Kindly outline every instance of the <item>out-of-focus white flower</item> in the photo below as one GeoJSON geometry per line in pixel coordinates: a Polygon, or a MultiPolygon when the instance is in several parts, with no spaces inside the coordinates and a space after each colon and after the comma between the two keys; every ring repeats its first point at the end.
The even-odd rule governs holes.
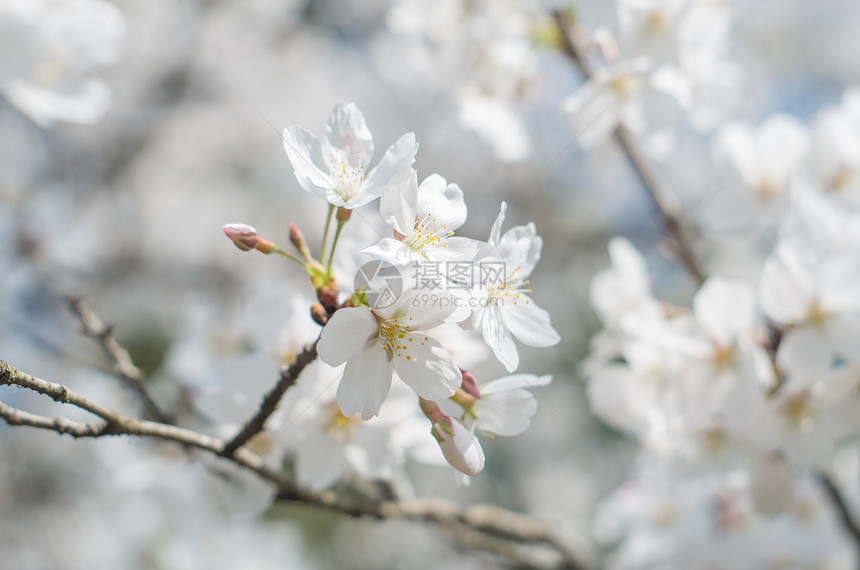
{"type": "Polygon", "coordinates": [[[467,213],[462,190],[455,184],[449,184],[441,175],[436,174],[426,177],[418,187],[415,176],[410,184],[388,192],[382,197],[380,207],[382,213],[389,225],[394,228],[397,239],[385,238],[361,252],[397,265],[404,265],[412,262],[471,261],[478,252],[480,242],[467,238],[453,236],[455,230],[465,222],[467,213]]]}
{"type": "Polygon", "coordinates": [[[858,362],[860,351],[860,251],[857,239],[860,234],[860,215],[840,210],[816,194],[804,194],[797,197],[793,215],[784,224],[782,237],[771,256],[764,263],[759,289],[760,303],[765,313],[778,324],[788,327],[780,343],[776,359],[783,372],[795,380],[813,381],[818,374],[829,369],[837,358],[858,362]]]}
{"type": "Polygon", "coordinates": [[[647,58],[637,58],[616,63],[600,70],[588,81],[562,103],[562,110],[574,134],[583,145],[591,146],[605,139],[619,124],[623,124],[634,133],[640,133],[646,128],[641,97],[648,84],[648,75],[653,69],[653,63],[647,58]]]}
{"type": "Polygon", "coordinates": [[[817,567],[849,570],[856,562],[856,556],[846,538],[837,530],[839,522],[831,513],[826,497],[813,478],[805,474],[792,474],[791,493],[780,498],[782,510],[778,515],[757,510],[755,481],[749,470],[736,468],[723,473],[702,473],[677,471],[652,457],[641,457],[638,476],[619,487],[597,510],[595,532],[600,542],[616,545],[606,561],[606,567],[615,570],[643,570],[647,568],[680,568],[700,570],[717,567],[750,570],[787,565],[791,567],[817,567]]]}
{"type": "Polygon", "coordinates": [[[304,372],[299,383],[288,391],[282,404],[285,428],[277,434],[287,448],[294,453],[296,478],[299,483],[317,489],[325,489],[335,482],[353,476],[368,480],[392,481],[401,474],[407,451],[426,442],[432,446],[432,439],[426,434],[426,422],[415,404],[414,394],[405,386],[395,387],[383,414],[367,421],[360,421],[357,416],[347,417],[341,412],[336,400],[336,389],[343,367],[332,368],[321,362],[314,362],[304,372]]]}
{"type": "Polygon", "coordinates": [[[709,206],[707,223],[711,227],[723,229],[771,229],[787,210],[789,193],[792,183],[796,181],[809,147],[809,136],[805,127],[792,117],[785,115],[772,115],[755,130],[746,124],[734,123],[726,126],[719,131],[714,147],[715,162],[719,171],[723,174],[718,190],[709,206]]]}
{"type": "Polygon", "coordinates": [[[807,167],[807,174],[813,187],[823,192],[830,198],[855,208],[860,207],[860,90],[855,89],[846,92],[841,106],[825,110],[817,116],[812,126],[812,138],[807,167]]]}
{"type": "Polygon", "coordinates": [[[411,182],[413,164],[418,147],[413,133],[404,134],[395,144],[388,148],[378,165],[368,171],[374,152],[374,142],[364,117],[355,103],[337,103],[330,115],[321,139],[303,127],[296,125],[286,128],[283,133],[284,148],[300,184],[304,189],[336,206],[352,209],[369,203],[394,186],[411,182]]]}
{"type": "Polygon", "coordinates": [[[474,330],[479,332],[501,362],[510,373],[519,365],[519,355],[511,334],[527,345],[537,347],[551,346],[559,342],[560,337],[551,324],[549,313],[536,305],[528,295],[531,291],[529,278],[540,258],[542,242],[533,223],[512,228],[501,237],[501,227],[505,218],[506,203],[503,203],[490,235],[488,253],[478,260],[479,276],[478,283],[472,292],[476,307],[467,323],[474,330]]]}
{"type": "Polygon", "coordinates": [[[111,103],[111,92],[107,85],[95,76],[96,72],[114,63],[119,59],[125,35],[125,19],[116,7],[101,0],[1,0],[0,5],[0,92],[14,105],[40,125],[47,126],[53,120],[89,124],[100,120],[111,103]]]}
{"type": "Polygon", "coordinates": [[[371,309],[367,307],[349,307],[338,310],[324,327],[318,346],[319,358],[333,366],[347,363],[336,396],[344,415],[348,417],[358,413],[366,420],[376,415],[389,392],[394,371],[421,397],[432,400],[450,397],[461,384],[461,373],[443,346],[424,331],[444,323],[453,312],[453,306],[447,309],[428,303],[422,303],[415,291],[406,291],[393,306],[382,309],[371,309]]]}

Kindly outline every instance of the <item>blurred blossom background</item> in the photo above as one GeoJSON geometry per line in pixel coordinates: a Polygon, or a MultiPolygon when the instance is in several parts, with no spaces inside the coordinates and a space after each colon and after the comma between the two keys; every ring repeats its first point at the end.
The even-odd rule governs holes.
{"type": "MultiPolygon", "coordinates": [[[[620,32],[617,2],[362,0],[348,3],[325,0],[37,2],[0,2],[0,355],[15,367],[131,413],[138,412],[134,398],[116,382],[97,344],[83,336],[63,297],[75,294],[91,303],[147,375],[154,397],[170,404],[180,422],[208,433],[229,434],[277,378],[279,366],[319,332],[307,311],[313,295],[303,271],[279,259],[240,253],[220,231],[225,223],[244,222],[283,245],[295,221],[314,248],[321,239],[327,206],[300,188],[282,147],[281,130],[297,123],[318,134],[337,101],[354,101],[363,112],[376,142],[377,157],[404,132],[416,133],[418,179],[437,172],[463,189],[470,216],[457,234],[484,240],[503,200],[509,204],[507,227],[534,222],[544,242],[543,257],[531,279],[535,302],[549,311],[562,342],[548,349],[521,348],[521,371],[553,375],[553,384],[535,390],[539,408],[530,429],[517,437],[485,440],[486,468],[468,487],[458,487],[448,468],[411,464],[408,469],[415,496],[442,496],[463,503],[490,502],[551,521],[594,568],[612,561],[613,542],[594,526],[606,498],[641,466],[635,440],[601,421],[590,410],[581,365],[601,324],[589,300],[592,278],[610,265],[606,244],[623,235],[644,254],[656,297],[688,307],[698,286],[673,257],[660,217],[617,144],[610,139],[588,140],[612,105],[567,101],[585,83],[582,73],[560,50],[553,11],[572,8],[585,30],[620,32]]],[[[267,491],[245,473],[172,444],[128,438],[80,440],[0,424],[0,569],[429,568],[449,564],[462,568],[504,568],[498,559],[454,545],[440,530],[416,523],[357,520],[306,507],[268,503],[267,491]]],[[[746,216],[776,216],[729,199],[746,181],[730,167],[741,138],[724,127],[743,124],[754,130],[775,114],[808,130],[860,80],[860,4],[836,0],[706,0],[728,14],[717,93],[708,108],[694,113],[663,92],[643,100],[644,127],[635,134],[674,192],[695,245],[710,272],[755,282],[774,241],[773,229],[737,231],[746,216]]],[[[362,258],[349,256],[378,239],[380,220],[375,202],[346,226],[336,268],[337,280],[348,287],[362,258]]],[[[3,387],[0,396],[8,404],[40,413],[85,418],[22,390],[3,387]]],[[[836,526],[808,539],[812,547],[855,554],[836,526]]],[[[484,358],[471,370],[484,381],[506,375],[497,360],[484,358]]],[[[273,444],[288,447],[293,433],[286,423],[273,444]]],[[[705,31],[725,25],[716,15],[702,25],[705,31]]],[[[675,563],[634,568],[698,568],[675,563]]]]}

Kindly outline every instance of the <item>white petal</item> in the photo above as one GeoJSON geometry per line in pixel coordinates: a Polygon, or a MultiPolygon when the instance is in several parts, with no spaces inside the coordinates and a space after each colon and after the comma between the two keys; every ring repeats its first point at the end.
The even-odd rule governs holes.
{"type": "Polygon", "coordinates": [[[560,341],[560,337],[551,324],[549,313],[539,307],[527,295],[522,294],[514,301],[507,299],[505,304],[501,307],[504,323],[515,337],[525,344],[535,347],[543,347],[555,345],[560,341]]]}
{"type": "Polygon", "coordinates": [[[374,151],[373,138],[363,115],[355,104],[340,102],[332,110],[327,121],[324,132],[325,140],[334,148],[346,152],[345,157],[350,165],[368,166],[372,159],[374,151]]]}
{"type": "Polygon", "coordinates": [[[500,242],[501,231],[501,227],[504,222],[506,213],[507,205],[505,201],[501,203],[500,211],[491,229],[489,240],[491,244],[497,247],[500,242]]]}
{"type": "Polygon", "coordinates": [[[533,388],[548,385],[552,380],[552,375],[537,376],[533,374],[515,374],[508,376],[499,378],[481,386],[480,390],[482,394],[496,394],[510,390],[514,390],[524,388],[533,388]]]}
{"type": "Polygon", "coordinates": [[[388,262],[394,265],[406,265],[413,262],[417,259],[417,254],[413,255],[414,251],[406,244],[398,240],[391,238],[383,238],[377,244],[367,247],[359,253],[368,255],[374,258],[388,262]]]}
{"type": "Polygon", "coordinates": [[[435,428],[441,440],[439,444],[448,463],[457,470],[472,477],[477,476],[483,469],[485,458],[480,443],[475,435],[454,419],[453,424],[454,435],[445,432],[439,425],[435,428]]]}
{"type": "Polygon", "coordinates": [[[469,238],[457,236],[446,238],[441,244],[426,247],[422,250],[426,255],[429,260],[437,262],[472,262],[480,253],[485,243],[469,238]]]}
{"type": "Polygon", "coordinates": [[[508,330],[503,323],[500,309],[492,304],[479,313],[477,329],[481,332],[483,339],[493,351],[499,361],[504,365],[508,372],[515,370],[520,362],[516,346],[508,330]]]}
{"type": "Polygon", "coordinates": [[[432,174],[423,180],[418,189],[417,216],[423,218],[429,215],[435,220],[434,224],[438,227],[453,230],[458,228],[465,222],[467,215],[467,209],[463,196],[463,191],[455,184],[448,184],[444,177],[437,174],[432,174]]]}
{"type": "Polygon", "coordinates": [[[782,372],[788,376],[792,384],[806,385],[817,380],[831,368],[833,355],[833,347],[820,329],[814,325],[805,325],[791,330],[782,338],[777,354],[777,362],[782,372]]]}
{"type": "Polygon", "coordinates": [[[716,276],[708,279],[694,297],[693,306],[696,319],[713,339],[724,345],[728,345],[732,340],[752,330],[755,314],[755,294],[753,288],[745,282],[737,280],[731,280],[716,276]]]}
{"type": "Polygon", "coordinates": [[[409,334],[401,340],[403,348],[396,351],[393,359],[394,367],[399,377],[415,391],[420,397],[430,400],[438,400],[451,397],[462,384],[462,376],[458,368],[454,363],[450,355],[438,341],[430,336],[419,333],[409,334]]]}
{"type": "Polygon", "coordinates": [[[477,424],[479,429],[502,436],[512,436],[523,432],[529,427],[531,418],[537,410],[537,403],[533,395],[525,390],[519,389],[489,395],[476,403],[478,414],[477,424]]]}
{"type": "Polygon", "coordinates": [[[360,351],[347,362],[343,376],[337,390],[337,400],[343,414],[348,417],[360,412],[362,420],[367,420],[379,413],[379,409],[390,391],[393,369],[386,352],[378,341],[375,339],[368,342],[364,349],[360,351]]]}
{"type": "Polygon", "coordinates": [[[300,126],[290,126],[283,131],[283,140],[284,148],[301,186],[309,192],[325,200],[328,192],[334,185],[330,175],[328,167],[323,158],[319,141],[314,134],[300,126]]]}
{"type": "Polygon", "coordinates": [[[783,242],[776,249],[774,253],[764,263],[758,293],[761,305],[766,314],[779,323],[789,324],[805,320],[815,300],[815,279],[812,268],[807,258],[813,254],[805,250],[797,243],[783,242]]]}
{"type": "Polygon", "coordinates": [[[331,366],[336,366],[342,364],[354,356],[378,331],[378,324],[371,311],[366,307],[347,307],[338,310],[327,323],[323,329],[317,347],[320,359],[331,366]]]}
{"type": "Polygon", "coordinates": [[[412,176],[412,168],[418,148],[414,133],[406,133],[395,144],[388,148],[378,165],[370,172],[359,194],[351,203],[355,202],[357,207],[366,203],[381,195],[393,184],[400,184],[407,180],[407,176],[412,176]]]}
{"type": "Polygon", "coordinates": [[[512,228],[503,235],[498,246],[499,253],[506,263],[506,270],[509,275],[515,271],[518,279],[523,280],[531,274],[540,258],[542,247],[542,238],[536,235],[536,229],[533,223],[512,228]]]}
{"type": "Polygon", "coordinates": [[[401,234],[406,235],[413,231],[416,218],[418,195],[417,173],[413,170],[408,172],[406,176],[401,177],[396,184],[392,184],[390,189],[382,193],[380,200],[380,212],[386,222],[401,234]]]}

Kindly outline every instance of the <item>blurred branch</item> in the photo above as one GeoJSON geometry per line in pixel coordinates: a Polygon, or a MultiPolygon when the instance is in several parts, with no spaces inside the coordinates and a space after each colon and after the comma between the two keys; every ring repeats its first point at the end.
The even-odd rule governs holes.
{"type": "MultiPolygon", "coordinates": [[[[666,229],[673,238],[676,255],[699,286],[705,281],[706,276],[692,247],[691,242],[681,223],[679,207],[673,194],[641,149],[633,135],[623,124],[619,123],[614,132],[615,137],[637,176],[661,215],[666,229]]],[[[562,51],[581,71],[587,80],[593,79],[596,71],[583,48],[589,44],[581,28],[577,25],[572,16],[562,11],[555,11],[553,15],[562,37],[562,51]]]]}
{"type": "MultiPolygon", "coordinates": [[[[478,505],[466,508],[452,502],[434,498],[395,501],[361,502],[342,497],[330,492],[319,493],[300,486],[280,471],[268,466],[262,458],[246,448],[237,448],[227,459],[255,472],[262,478],[277,485],[277,500],[332,510],[348,516],[420,521],[453,531],[455,539],[469,547],[492,552],[517,565],[536,568],[563,568],[578,570],[585,568],[548,524],[540,520],[491,505],[478,505]],[[542,558],[514,547],[512,543],[527,545],[543,545],[549,550],[542,558]]],[[[74,405],[99,417],[102,421],[88,424],[33,414],[0,403],[0,416],[11,426],[27,426],[48,430],[78,438],[95,438],[114,435],[128,435],[154,438],[176,442],[223,456],[226,445],[223,441],[181,427],[130,417],[93,401],[59,384],[43,380],[19,371],[4,361],[0,361],[0,385],[14,385],[40,393],[60,403],[74,405]]],[[[307,346],[292,367],[305,360],[302,368],[316,356],[315,343],[307,346]]],[[[281,376],[289,377],[290,366],[281,376]]]]}
{"type": "Polygon", "coordinates": [[[229,442],[225,446],[221,454],[225,457],[231,457],[235,451],[245,444],[255,435],[262,431],[267,420],[274,412],[286,391],[294,384],[305,367],[317,357],[316,342],[305,345],[302,351],[289,366],[282,368],[279,381],[264,397],[259,408],[253,417],[248,420],[242,430],[229,442]]]}
{"type": "Polygon", "coordinates": [[[113,327],[104,324],[89,305],[79,298],[68,296],[67,301],[71,309],[83,326],[82,330],[85,335],[99,342],[111,363],[115,375],[120,381],[139,395],[145,407],[147,414],[158,421],[164,423],[173,423],[168,415],[162,411],[146,389],[143,372],[134,364],[128,352],[116,340],[113,336],[113,327]]]}
{"type": "Polygon", "coordinates": [[[837,510],[841,521],[845,529],[849,533],[856,544],[860,544],[860,528],[855,521],[845,500],[838,486],[834,480],[825,473],[821,473],[817,476],[819,481],[825,489],[831,501],[837,510]]]}

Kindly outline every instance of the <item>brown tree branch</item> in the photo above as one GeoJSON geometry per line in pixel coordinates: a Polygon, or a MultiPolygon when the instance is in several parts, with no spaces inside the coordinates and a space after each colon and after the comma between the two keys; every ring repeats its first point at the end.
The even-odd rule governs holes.
{"type": "MultiPolygon", "coordinates": [[[[672,237],[676,255],[688,272],[700,286],[705,281],[706,276],[692,247],[691,242],[681,223],[679,207],[673,193],[643,152],[632,134],[622,123],[615,128],[614,135],[639,180],[662,217],[665,228],[672,237]]],[[[583,46],[587,44],[581,29],[573,20],[571,16],[561,11],[555,11],[554,17],[562,39],[562,51],[580,70],[587,80],[593,79],[596,71],[586,54],[583,46]]]]}
{"type": "Polygon", "coordinates": [[[290,365],[282,368],[279,381],[264,397],[255,415],[248,420],[240,432],[229,442],[225,445],[221,454],[226,457],[231,457],[235,451],[245,444],[255,435],[262,431],[268,418],[273,414],[286,391],[294,384],[305,367],[317,357],[316,342],[306,345],[290,365]]]}
{"type": "Polygon", "coordinates": [[[161,409],[148,392],[145,385],[145,377],[143,373],[133,362],[129,354],[116,340],[113,335],[113,327],[104,324],[89,305],[79,298],[68,296],[66,298],[72,311],[82,324],[82,330],[85,335],[99,342],[110,362],[116,377],[129,388],[138,394],[144,405],[147,414],[152,418],[163,423],[172,423],[171,419],[161,409]]]}
{"type": "MultiPolygon", "coordinates": [[[[226,459],[253,471],[276,486],[278,500],[331,510],[348,516],[380,519],[400,519],[425,522],[451,531],[460,543],[489,551],[521,566],[540,568],[564,568],[579,570],[584,568],[577,556],[556,534],[548,524],[528,516],[489,505],[476,505],[465,509],[455,503],[438,499],[424,499],[372,502],[357,501],[328,492],[319,493],[300,486],[280,471],[267,465],[263,458],[245,448],[238,448],[226,459]],[[510,543],[544,546],[547,550],[537,553],[513,548],[510,543]]],[[[26,426],[48,430],[78,438],[93,438],[124,435],[155,438],[174,442],[206,451],[224,457],[225,442],[181,427],[131,417],[94,402],[62,385],[40,379],[17,370],[4,361],[0,361],[0,385],[13,385],[40,393],[58,402],[76,406],[100,417],[104,421],[85,424],[62,418],[51,418],[21,411],[0,402],[0,417],[12,426],[26,426]]],[[[315,353],[315,345],[308,345],[303,353],[312,361],[310,353],[315,353]]]]}
{"type": "Polygon", "coordinates": [[[844,527],[851,536],[856,544],[860,544],[860,528],[855,521],[845,500],[836,482],[825,473],[821,473],[817,476],[819,481],[826,491],[837,511],[840,519],[844,527]]]}

